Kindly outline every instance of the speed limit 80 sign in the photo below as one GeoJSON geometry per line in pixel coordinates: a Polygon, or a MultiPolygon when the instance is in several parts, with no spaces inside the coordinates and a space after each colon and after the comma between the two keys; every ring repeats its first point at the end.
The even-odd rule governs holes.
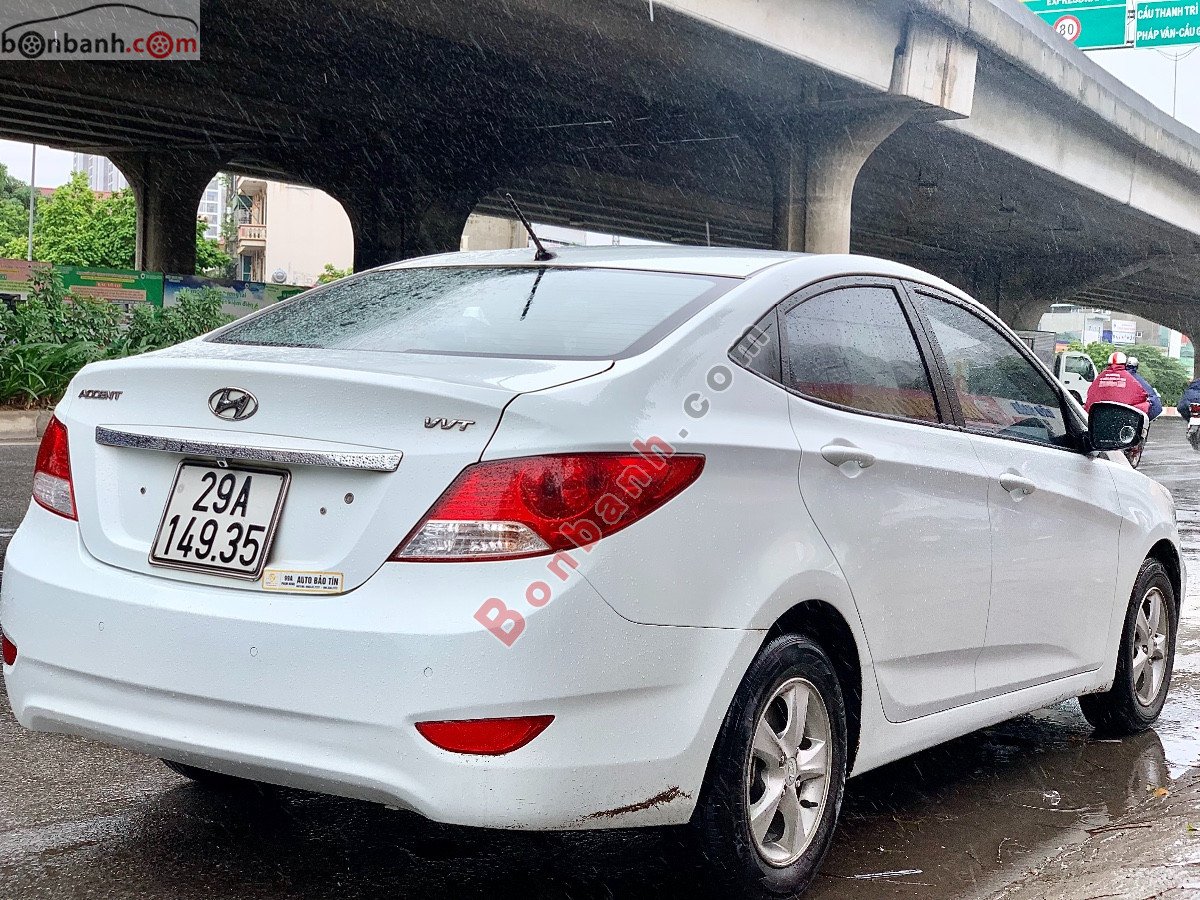
{"type": "Polygon", "coordinates": [[[1082,24],[1079,18],[1073,15],[1063,15],[1053,25],[1055,31],[1064,38],[1073,43],[1078,40],[1082,32],[1082,24]]]}

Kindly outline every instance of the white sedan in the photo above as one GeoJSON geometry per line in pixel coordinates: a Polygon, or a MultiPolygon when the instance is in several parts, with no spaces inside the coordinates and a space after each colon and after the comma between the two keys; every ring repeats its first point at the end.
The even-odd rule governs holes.
{"type": "Polygon", "coordinates": [[[526,250],[431,257],[373,270],[311,291],[176,348],[83,369],[58,407],[37,457],[33,502],[7,553],[0,604],[6,689],[19,722],[33,729],[81,735],[151,754],[199,783],[269,782],[398,805],[440,822],[511,829],[582,829],[691,823],[717,876],[745,897],[794,897],[810,884],[831,841],[847,777],[979,728],[1075,695],[1095,726],[1122,735],[1150,727],[1167,697],[1184,576],[1172,503],[1165,489],[1130,468],[1120,450],[1140,440],[1145,418],[1132,408],[1100,403],[1089,424],[1053,377],[996,317],[949,285],[908,267],[867,258],[688,248],[565,250],[539,263],[526,250]]]}

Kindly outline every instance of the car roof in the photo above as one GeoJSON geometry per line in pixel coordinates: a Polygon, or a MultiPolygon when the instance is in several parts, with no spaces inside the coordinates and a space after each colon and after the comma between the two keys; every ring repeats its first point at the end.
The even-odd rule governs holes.
{"type": "Polygon", "coordinates": [[[534,261],[534,247],[508,250],[455,252],[411,259],[381,267],[387,269],[439,266],[528,266],[539,265],[646,270],[676,273],[746,278],[763,269],[786,261],[801,258],[806,254],[767,250],[683,246],[618,246],[553,248],[554,258],[548,264],[534,261]]]}
{"type": "Polygon", "coordinates": [[[728,277],[746,279],[773,267],[789,264],[795,269],[797,278],[807,282],[840,275],[869,275],[911,280],[939,288],[962,298],[971,299],[954,286],[929,273],[898,262],[856,254],[816,254],[754,249],[667,245],[571,247],[553,249],[554,257],[550,262],[536,262],[533,247],[504,250],[454,252],[410,259],[380,267],[377,271],[438,266],[474,267],[517,266],[585,267],[651,271],[728,277]]]}

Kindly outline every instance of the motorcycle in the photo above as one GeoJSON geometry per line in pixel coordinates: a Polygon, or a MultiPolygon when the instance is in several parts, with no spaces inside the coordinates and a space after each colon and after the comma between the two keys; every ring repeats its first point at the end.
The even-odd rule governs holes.
{"type": "Polygon", "coordinates": [[[1194,450],[1200,451],[1200,403],[1193,403],[1189,405],[1189,416],[1187,430],[1187,438],[1189,443],[1194,450]]]}
{"type": "MultiPolygon", "coordinates": [[[[1143,440],[1134,446],[1128,448],[1123,451],[1132,468],[1137,469],[1139,466],[1145,449],[1146,437],[1143,440]]],[[[1191,435],[1189,431],[1189,440],[1191,440],[1191,435]]],[[[1193,447],[1198,446],[1193,442],[1193,447]]],[[[1200,442],[1200,436],[1196,439],[1200,442]]]]}

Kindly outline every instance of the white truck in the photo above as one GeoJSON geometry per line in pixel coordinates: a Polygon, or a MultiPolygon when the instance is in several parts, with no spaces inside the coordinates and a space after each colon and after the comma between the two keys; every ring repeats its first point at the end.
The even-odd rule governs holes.
{"type": "Polygon", "coordinates": [[[1067,350],[1055,355],[1054,375],[1081,404],[1086,401],[1090,387],[1097,377],[1097,368],[1087,352],[1067,350]]]}
{"type": "Polygon", "coordinates": [[[1055,348],[1057,337],[1054,332],[1032,331],[1017,331],[1018,335],[1043,362],[1052,370],[1054,375],[1081,405],[1086,401],[1090,387],[1097,376],[1097,369],[1091,358],[1083,351],[1069,350],[1055,353],[1055,348]]]}

